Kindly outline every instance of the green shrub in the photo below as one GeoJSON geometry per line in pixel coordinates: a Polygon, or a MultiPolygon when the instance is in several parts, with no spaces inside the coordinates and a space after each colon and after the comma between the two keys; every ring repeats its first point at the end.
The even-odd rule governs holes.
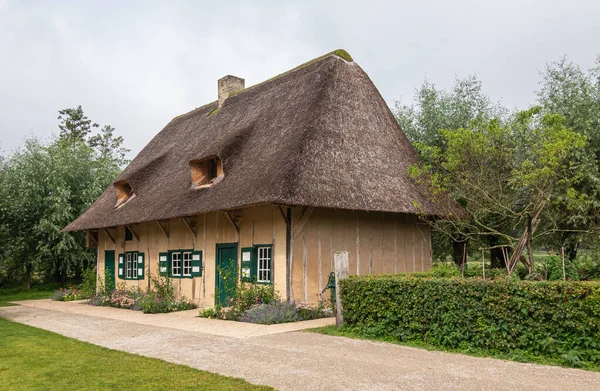
{"type": "Polygon", "coordinates": [[[177,311],[181,311],[193,309],[197,308],[196,304],[188,300],[184,299],[166,299],[159,297],[156,293],[151,293],[143,297],[141,301],[141,309],[143,313],[165,313],[177,311]]]}
{"type": "Polygon", "coordinates": [[[84,273],[82,282],[80,286],[81,291],[88,297],[91,297],[96,294],[97,280],[96,271],[97,270],[93,267],[87,269],[84,273]]]}
{"type": "Polygon", "coordinates": [[[600,280],[600,262],[589,257],[585,257],[580,260],[578,267],[578,273],[581,280],[600,280]]]}
{"type": "Polygon", "coordinates": [[[199,317],[204,318],[206,318],[215,319],[219,317],[219,311],[213,308],[205,308],[201,310],[200,309],[199,317]]]}
{"type": "Polygon", "coordinates": [[[596,365],[600,363],[600,284],[589,282],[547,282],[517,281],[506,279],[490,280],[450,278],[416,278],[410,275],[402,276],[382,275],[378,276],[353,276],[341,281],[341,294],[345,321],[348,327],[367,337],[382,337],[405,341],[424,342],[442,347],[466,349],[482,349],[502,353],[544,356],[569,365],[591,363],[596,365]]]}

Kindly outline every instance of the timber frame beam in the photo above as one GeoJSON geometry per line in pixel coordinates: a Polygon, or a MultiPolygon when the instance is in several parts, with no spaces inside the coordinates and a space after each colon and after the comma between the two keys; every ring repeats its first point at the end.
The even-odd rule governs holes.
{"type": "Polygon", "coordinates": [[[296,223],[293,228],[293,236],[295,237],[302,232],[309,220],[314,210],[314,207],[305,207],[300,217],[296,223]]]}
{"type": "Polygon", "coordinates": [[[106,236],[110,239],[114,246],[116,244],[115,239],[109,232],[107,228],[102,228],[102,229],[106,236]]]}
{"type": "Polygon", "coordinates": [[[230,212],[226,211],[224,213],[229,221],[232,225],[236,231],[239,237],[240,230],[239,226],[236,222],[234,217],[230,212]]]}
{"type": "Polygon", "coordinates": [[[284,206],[279,205],[278,208],[279,212],[280,212],[283,219],[286,223],[287,225],[288,218],[286,212],[284,210],[284,206]]]}
{"type": "Polygon", "coordinates": [[[126,225],[127,228],[131,231],[133,235],[139,243],[140,239],[139,232],[138,232],[134,229],[132,225],[126,225]]]}
{"type": "Polygon", "coordinates": [[[169,226],[168,221],[166,222],[164,228],[160,221],[156,221],[156,223],[159,227],[160,229],[167,238],[168,240],[169,236],[169,226]]]}
{"type": "Polygon", "coordinates": [[[196,234],[195,228],[193,223],[189,222],[187,218],[181,218],[184,224],[192,234],[195,240],[196,234]]]}

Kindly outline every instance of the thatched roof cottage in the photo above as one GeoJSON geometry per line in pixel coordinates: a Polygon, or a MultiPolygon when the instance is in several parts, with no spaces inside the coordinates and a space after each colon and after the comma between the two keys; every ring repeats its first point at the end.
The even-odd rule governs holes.
{"type": "Polygon", "coordinates": [[[178,293],[206,306],[228,300],[218,270],[241,271],[243,279],[272,285],[285,298],[314,302],[325,286],[337,250],[348,250],[351,273],[366,274],[424,271],[431,267],[430,229],[416,214],[444,215],[445,202],[432,202],[427,188],[410,179],[406,169],[419,160],[377,89],[364,71],[345,51],[339,50],[328,54],[255,86],[244,88],[244,79],[228,76],[218,80],[218,100],[176,117],[156,135],[86,212],[66,227],[67,231],[88,231],[88,241],[98,249],[98,270],[105,270],[127,284],[145,289],[149,286],[148,273],[168,275],[175,280],[178,293]]]}

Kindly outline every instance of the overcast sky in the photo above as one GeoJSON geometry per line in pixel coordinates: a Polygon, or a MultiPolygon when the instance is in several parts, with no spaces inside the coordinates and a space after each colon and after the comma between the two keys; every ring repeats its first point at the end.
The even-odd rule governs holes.
{"type": "Polygon", "coordinates": [[[477,75],[493,100],[499,100],[509,107],[525,108],[533,102],[540,78],[539,73],[548,61],[555,61],[564,55],[586,68],[591,67],[600,51],[600,0],[392,1],[238,1],[162,1],[26,1],[0,0],[0,149],[8,153],[21,144],[26,136],[35,135],[47,138],[57,133],[57,110],[81,104],[92,121],[114,126],[134,155],[175,116],[216,99],[218,78],[230,74],[245,78],[247,86],[255,84],[336,48],[345,48],[370,76],[390,106],[397,100],[411,101],[415,88],[426,78],[441,87],[450,87],[456,76],[477,75]]]}

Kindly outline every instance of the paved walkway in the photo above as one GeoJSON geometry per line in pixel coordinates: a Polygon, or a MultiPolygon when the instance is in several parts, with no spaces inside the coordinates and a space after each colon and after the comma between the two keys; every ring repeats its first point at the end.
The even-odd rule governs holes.
{"type": "Polygon", "coordinates": [[[559,390],[600,390],[600,373],[555,367],[526,364],[409,348],[390,344],[356,340],[288,330],[271,326],[252,327],[244,331],[234,332],[235,327],[245,330],[244,324],[194,318],[192,312],[157,315],[144,315],[125,310],[47,301],[27,301],[21,307],[0,307],[0,316],[98,345],[177,363],[229,376],[241,377],[252,383],[269,385],[281,390],[559,390]]]}

